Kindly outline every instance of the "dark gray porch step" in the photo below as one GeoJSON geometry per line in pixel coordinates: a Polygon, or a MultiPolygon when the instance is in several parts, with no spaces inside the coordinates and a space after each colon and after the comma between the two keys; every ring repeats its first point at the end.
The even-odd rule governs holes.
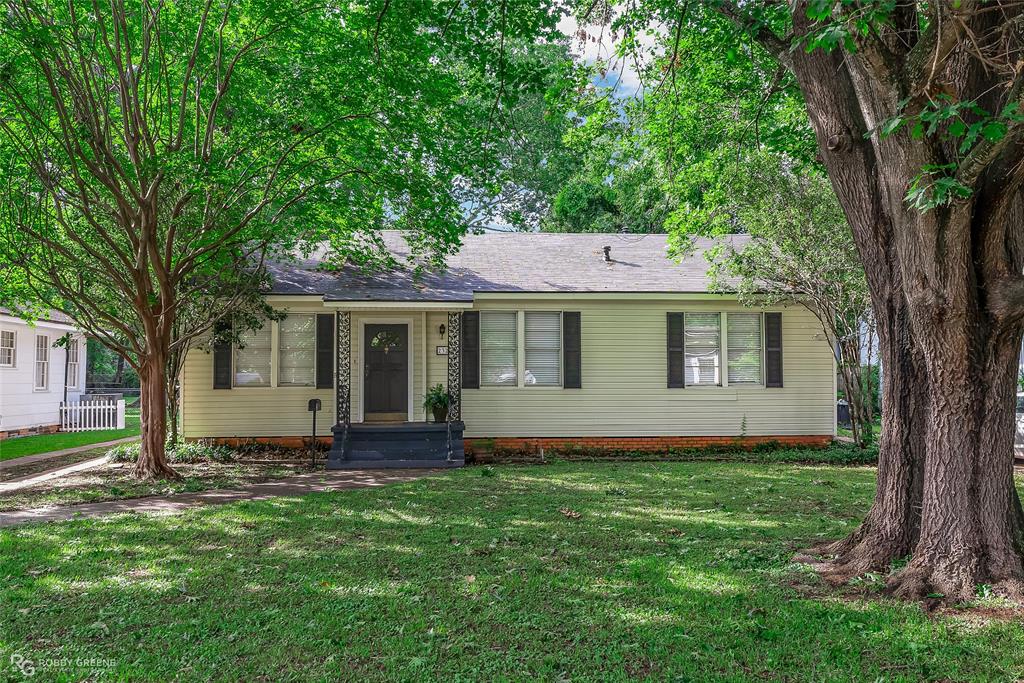
{"type": "Polygon", "coordinates": [[[337,470],[354,469],[372,469],[425,468],[454,468],[461,467],[465,464],[463,459],[453,460],[412,460],[389,459],[385,460],[370,460],[328,461],[327,469],[337,470]]]}
{"type": "Polygon", "coordinates": [[[392,424],[364,423],[333,427],[334,440],[328,459],[328,468],[333,469],[380,467],[400,468],[405,467],[452,467],[464,464],[463,423],[440,424],[424,423],[398,423],[392,424]]]}

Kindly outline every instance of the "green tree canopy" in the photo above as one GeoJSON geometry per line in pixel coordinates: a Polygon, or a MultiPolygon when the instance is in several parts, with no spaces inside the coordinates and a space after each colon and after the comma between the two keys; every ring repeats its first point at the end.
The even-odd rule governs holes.
{"type": "Polygon", "coordinates": [[[0,300],[17,306],[28,298],[69,313],[82,327],[127,358],[138,369],[143,390],[143,451],[139,474],[169,474],[163,460],[165,363],[230,313],[256,314],[267,278],[265,261],[327,242],[329,258],[366,262],[382,257],[375,231],[387,226],[405,230],[417,255],[439,258],[455,247],[467,223],[455,186],[493,183],[498,165],[491,132],[502,125],[504,113],[537,78],[515,55],[516,46],[544,39],[556,21],[547,3],[511,1],[495,7],[422,1],[393,5],[390,1],[340,6],[248,0],[225,4],[199,0],[102,6],[69,0],[57,4],[7,3],[0,33],[0,266],[18,275],[4,275],[0,300]]]}

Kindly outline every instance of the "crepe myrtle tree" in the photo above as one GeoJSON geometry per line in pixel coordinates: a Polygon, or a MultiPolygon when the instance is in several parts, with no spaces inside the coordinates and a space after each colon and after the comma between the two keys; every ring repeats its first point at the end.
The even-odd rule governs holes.
{"type": "MultiPolygon", "coordinates": [[[[826,0],[677,2],[673,0],[641,0],[624,4],[613,20],[627,51],[638,44],[630,39],[656,25],[663,27],[667,69],[685,79],[691,60],[709,57],[673,51],[674,36],[700,32],[717,37],[723,56],[737,50],[761,53],[796,83],[815,136],[816,150],[846,217],[863,264],[876,319],[884,379],[880,454],[875,501],[861,526],[847,538],[820,548],[823,570],[835,580],[889,568],[897,558],[910,560],[888,577],[888,588],[899,597],[938,595],[948,601],[971,600],[977,584],[988,583],[1009,597],[1024,598],[1024,515],[1013,481],[1013,402],[1024,309],[1024,235],[1020,184],[1024,176],[1023,112],[1024,4],[1011,0],[939,2],[826,0]]],[[[592,3],[579,3],[584,16],[592,3]]]]}
{"type": "Polygon", "coordinates": [[[826,177],[807,168],[795,169],[790,160],[764,153],[725,160],[722,166],[722,197],[713,203],[714,208],[683,210],[670,217],[674,250],[687,250],[690,234],[724,235],[741,229],[751,238],[740,246],[724,240],[708,253],[712,286],[723,292],[736,292],[742,305],[760,307],[785,303],[805,305],[818,320],[836,358],[850,409],[851,429],[855,443],[862,448],[872,443],[872,350],[875,328],[866,279],[848,224],[826,177]]]}
{"type": "Polygon", "coordinates": [[[463,230],[458,202],[450,193],[456,178],[487,182],[490,152],[475,142],[488,126],[497,125],[517,82],[516,67],[503,61],[505,40],[526,43],[554,29],[555,17],[544,2],[507,0],[500,7],[424,2],[396,9],[387,1],[337,6],[304,1],[276,3],[199,0],[103,4],[68,0],[56,3],[4,2],[0,49],[0,268],[18,274],[0,277],[4,305],[37,304],[67,312],[82,329],[128,359],[141,378],[142,448],[135,472],[140,477],[175,477],[165,458],[168,368],[198,338],[233,313],[256,310],[255,294],[267,283],[267,258],[284,257],[303,244],[328,242],[328,257],[359,259],[380,245],[372,233],[386,226],[406,229],[417,253],[443,254],[453,249],[463,230]]]}

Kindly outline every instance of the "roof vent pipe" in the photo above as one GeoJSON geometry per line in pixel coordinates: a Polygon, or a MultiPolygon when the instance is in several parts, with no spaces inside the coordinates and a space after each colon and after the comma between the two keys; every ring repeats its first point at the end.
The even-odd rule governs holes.
{"type": "Polygon", "coordinates": [[[604,260],[607,262],[611,262],[611,258],[610,254],[611,250],[611,246],[605,246],[603,247],[604,255],[604,260]]]}

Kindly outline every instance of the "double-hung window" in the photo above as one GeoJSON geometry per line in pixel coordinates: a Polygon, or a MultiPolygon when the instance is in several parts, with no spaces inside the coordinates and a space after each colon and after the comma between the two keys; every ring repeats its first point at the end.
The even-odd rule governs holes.
{"type": "Polygon", "coordinates": [[[728,313],[727,318],[728,380],[729,385],[762,385],[763,344],[762,339],[762,315],[758,313],[728,313]]]}
{"type": "Polygon", "coordinates": [[[279,323],[279,357],[278,384],[284,386],[315,386],[315,356],[316,350],[315,315],[290,314],[279,323]]]}
{"type": "Polygon", "coordinates": [[[49,370],[50,344],[48,335],[36,335],[34,371],[34,389],[38,391],[46,391],[49,387],[49,370]]]}
{"type": "Polygon", "coordinates": [[[529,386],[560,386],[562,381],[561,365],[562,353],[561,312],[538,312],[526,311],[524,315],[524,334],[525,358],[524,385],[529,386]]]}
{"type": "Polygon", "coordinates": [[[684,373],[686,386],[721,386],[721,313],[686,313],[684,327],[684,373]]]}
{"type": "Polygon", "coordinates": [[[68,362],[67,369],[67,386],[70,388],[78,388],[79,366],[79,341],[76,339],[69,339],[67,349],[67,358],[68,362]]]}
{"type": "Polygon", "coordinates": [[[244,331],[240,336],[240,344],[235,348],[234,363],[234,386],[239,387],[265,387],[271,385],[271,340],[272,332],[270,323],[266,321],[261,329],[244,331]]]}
{"type": "Polygon", "coordinates": [[[482,386],[517,386],[518,372],[517,331],[517,312],[488,311],[480,313],[480,377],[482,386]]]}
{"type": "Polygon", "coordinates": [[[0,332],[0,367],[15,367],[16,359],[16,332],[5,330],[0,332]]]}

